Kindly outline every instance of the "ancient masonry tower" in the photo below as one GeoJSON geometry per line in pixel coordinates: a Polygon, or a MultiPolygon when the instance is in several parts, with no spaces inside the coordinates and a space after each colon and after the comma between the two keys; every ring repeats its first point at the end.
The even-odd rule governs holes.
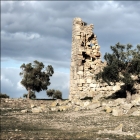
{"type": "Polygon", "coordinates": [[[93,24],[88,25],[84,22],[83,22],[81,18],[74,18],[73,22],[72,37],[72,48],[71,57],[70,76],[70,92],[69,99],[82,99],[86,97],[92,97],[94,93],[95,89],[95,74],[98,73],[101,67],[97,66],[97,64],[99,64],[103,65],[100,59],[101,56],[100,51],[100,47],[98,44],[96,35],[93,32],[93,24]]]}

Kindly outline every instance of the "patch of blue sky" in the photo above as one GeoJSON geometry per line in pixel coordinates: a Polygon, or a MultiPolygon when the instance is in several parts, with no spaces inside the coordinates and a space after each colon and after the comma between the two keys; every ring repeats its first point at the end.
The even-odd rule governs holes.
{"type": "MultiPolygon", "coordinates": [[[[57,68],[56,73],[58,71],[59,72],[69,74],[70,73],[70,69],[66,68],[57,68]]],[[[54,69],[54,71],[55,71],[55,70],[54,69]]]]}
{"type": "Polygon", "coordinates": [[[1,61],[1,68],[20,68],[20,66],[24,63],[21,62],[10,59],[11,60],[1,61]]]}

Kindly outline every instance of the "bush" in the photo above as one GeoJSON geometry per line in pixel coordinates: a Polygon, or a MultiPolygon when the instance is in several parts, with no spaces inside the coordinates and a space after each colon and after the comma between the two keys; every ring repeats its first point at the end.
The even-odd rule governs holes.
{"type": "Polygon", "coordinates": [[[8,98],[10,97],[6,94],[4,94],[0,93],[0,98],[8,98]]]}
{"type": "Polygon", "coordinates": [[[61,91],[57,90],[56,90],[53,96],[53,99],[62,99],[62,95],[61,91]]]}
{"type": "Polygon", "coordinates": [[[48,96],[53,98],[54,99],[62,99],[62,92],[58,90],[50,89],[46,91],[46,93],[48,96]]]}

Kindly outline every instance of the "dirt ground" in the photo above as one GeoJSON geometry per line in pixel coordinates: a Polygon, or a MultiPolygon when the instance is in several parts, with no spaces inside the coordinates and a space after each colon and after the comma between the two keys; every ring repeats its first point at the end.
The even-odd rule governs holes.
{"type": "Polygon", "coordinates": [[[46,113],[30,113],[32,112],[25,113],[21,113],[21,109],[17,109],[5,108],[6,109],[1,109],[1,115],[0,113],[1,123],[1,140],[29,140],[27,139],[34,140],[133,140],[137,140],[136,136],[140,131],[140,118],[138,115],[137,117],[131,116],[126,115],[117,117],[113,116],[110,114],[105,112],[100,109],[96,110],[69,111],[59,112],[55,112],[49,111],[46,113]],[[105,129],[109,131],[110,130],[115,130],[113,129],[119,125],[119,124],[123,124],[123,132],[127,132],[131,135],[127,135],[116,133],[98,133],[100,129],[102,131],[105,129]]]}

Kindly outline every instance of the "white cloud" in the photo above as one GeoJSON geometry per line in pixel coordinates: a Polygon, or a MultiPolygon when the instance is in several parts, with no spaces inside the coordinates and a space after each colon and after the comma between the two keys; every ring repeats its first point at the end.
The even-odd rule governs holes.
{"type": "Polygon", "coordinates": [[[40,36],[38,33],[30,33],[20,32],[12,33],[8,33],[4,31],[1,31],[1,36],[2,34],[3,39],[7,39],[7,40],[11,38],[13,41],[19,40],[17,41],[23,40],[21,41],[25,40],[24,41],[33,39],[37,39],[41,37],[40,36]]]}
{"type": "Polygon", "coordinates": [[[22,80],[18,81],[17,86],[17,90],[21,91],[25,89],[26,88],[22,86],[20,82],[22,80]]]}
{"type": "Polygon", "coordinates": [[[14,85],[12,81],[4,76],[5,75],[1,75],[1,84],[4,85],[2,84],[9,86],[9,87],[13,87],[14,85]]]}

